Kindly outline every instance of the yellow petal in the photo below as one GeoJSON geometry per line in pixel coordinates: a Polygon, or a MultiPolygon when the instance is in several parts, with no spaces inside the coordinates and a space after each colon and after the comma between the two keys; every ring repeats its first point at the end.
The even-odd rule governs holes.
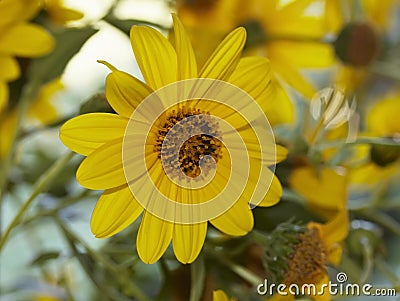
{"type": "Polygon", "coordinates": [[[344,208],[347,200],[347,177],[338,173],[333,169],[327,168],[322,169],[319,173],[311,167],[304,167],[294,170],[289,178],[289,181],[291,188],[306,198],[308,204],[310,205],[311,209],[318,208],[325,210],[327,209],[334,210],[340,210],[344,208]]]}
{"type": "Polygon", "coordinates": [[[274,175],[273,178],[271,185],[265,197],[260,203],[258,206],[265,207],[273,206],[274,205],[279,202],[279,201],[282,196],[282,187],[280,182],[278,178],[274,175]]]}
{"type": "Polygon", "coordinates": [[[386,96],[382,99],[374,104],[368,114],[367,123],[369,131],[374,134],[381,136],[392,136],[396,134],[400,134],[400,123],[398,117],[400,113],[400,93],[399,93],[386,96]]]}
{"type": "Polygon", "coordinates": [[[10,149],[12,137],[14,133],[16,122],[16,116],[15,111],[11,111],[13,112],[9,113],[1,120],[0,125],[0,158],[4,158],[4,157],[8,152],[10,149]]]}
{"type": "Polygon", "coordinates": [[[174,27],[174,43],[177,55],[178,63],[178,80],[188,79],[197,77],[197,65],[195,55],[191,43],[187,34],[181,22],[176,15],[177,14],[172,14],[174,27]]]}
{"type": "Polygon", "coordinates": [[[174,252],[177,258],[180,262],[185,264],[193,262],[198,256],[203,246],[206,235],[207,229],[207,222],[197,224],[189,225],[175,224],[174,226],[173,241],[172,239],[174,252]]]}
{"type": "Polygon", "coordinates": [[[135,56],[144,78],[147,84],[154,90],[162,87],[177,80],[177,58],[175,50],[166,38],[161,33],[154,29],[147,26],[134,26],[131,28],[130,37],[132,46],[135,56]]]}
{"type": "Polygon", "coordinates": [[[210,220],[211,224],[222,232],[229,235],[234,236],[241,236],[245,235],[252,230],[254,223],[253,215],[250,209],[248,204],[248,200],[241,198],[229,209],[220,216],[214,219],[210,220]]]}
{"type": "Polygon", "coordinates": [[[3,53],[8,53],[23,57],[36,57],[41,56],[50,52],[54,47],[55,43],[53,38],[41,27],[37,25],[33,24],[20,24],[10,28],[0,39],[0,48],[3,53]]]}
{"type": "MultiPolygon", "coordinates": [[[[237,67],[232,74],[229,80],[230,83],[237,86],[246,92],[256,100],[260,100],[270,84],[272,77],[270,64],[268,59],[261,57],[257,57],[248,57],[240,59],[237,67]]],[[[266,99],[262,99],[263,101],[266,99]]]]}
{"type": "Polygon", "coordinates": [[[115,114],[103,113],[91,113],[76,117],[67,121],[60,129],[60,138],[63,143],[72,150],[83,155],[88,155],[104,144],[112,140],[119,139],[122,141],[124,135],[128,120],[122,118],[115,114]]]}
{"type": "Polygon", "coordinates": [[[326,0],[325,3],[325,11],[324,9],[325,19],[327,24],[327,28],[330,32],[337,33],[342,27],[344,23],[344,17],[342,6],[343,1],[337,0],[326,0]]]}
{"type": "Polygon", "coordinates": [[[64,88],[60,78],[58,78],[44,85],[40,90],[38,95],[28,110],[28,117],[35,119],[44,124],[48,124],[54,122],[58,119],[58,114],[56,109],[52,103],[52,99],[56,94],[58,92],[64,88]]]}
{"type": "Polygon", "coordinates": [[[298,69],[290,65],[281,58],[279,57],[274,57],[270,56],[272,66],[274,71],[280,75],[285,82],[291,86],[296,90],[301,93],[309,99],[313,97],[316,91],[312,84],[305,79],[298,69]]]}
{"type": "Polygon", "coordinates": [[[9,92],[8,90],[8,86],[6,82],[0,81],[0,115],[6,107],[7,105],[9,92]]]}
{"type": "Polygon", "coordinates": [[[142,219],[137,238],[137,248],[138,254],[142,261],[146,263],[151,264],[157,261],[163,254],[169,245],[173,234],[174,224],[163,220],[153,215],[148,212],[145,212],[142,219]]]}
{"type": "Polygon", "coordinates": [[[213,301],[229,301],[228,296],[221,290],[215,290],[217,291],[213,291],[213,301]]]}
{"type": "Polygon", "coordinates": [[[272,59],[277,57],[286,62],[287,64],[297,68],[315,68],[328,67],[333,65],[335,61],[335,55],[333,49],[330,45],[324,44],[317,42],[295,41],[284,40],[280,41],[276,41],[268,43],[268,54],[272,59]]]}
{"type": "Polygon", "coordinates": [[[346,238],[349,231],[349,225],[348,214],[347,210],[342,210],[331,220],[320,228],[322,229],[323,240],[326,246],[330,246],[334,244],[342,241],[346,238]]]}
{"type": "Polygon", "coordinates": [[[223,80],[227,80],[230,76],[236,67],[239,61],[246,39],[246,32],[244,28],[240,27],[230,33],[221,43],[213,53],[204,66],[200,72],[200,78],[209,78],[223,80]]]}
{"type": "Polygon", "coordinates": [[[105,238],[113,235],[123,230],[139,217],[143,209],[135,199],[128,186],[124,186],[106,190],[98,200],[94,209],[91,219],[91,229],[94,235],[98,238],[105,238]]]}
{"type": "Polygon", "coordinates": [[[119,114],[125,117],[130,118],[134,111],[141,101],[143,101],[146,97],[152,93],[152,89],[142,82],[134,77],[124,72],[115,69],[115,70],[108,75],[106,81],[106,96],[109,103],[114,110],[119,114]]]}
{"type": "Polygon", "coordinates": [[[333,244],[328,250],[328,261],[334,265],[337,266],[339,265],[342,255],[343,248],[342,248],[340,244],[333,244]]]}
{"type": "Polygon", "coordinates": [[[11,81],[17,79],[20,75],[20,70],[19,66],[17,62],[13,57],[4,55],[0,55],[0,80],[5,81],[11,81]]]}
{"type": "Polygon", "coordinates": [[[331,297],[329,289],[329,277],[327,274],[323,274],[325,275],[316,283],[315,284],[317,293],[318,292],[322,292],[322,294],[318,294],[315,296],[311,296],[314,300],[319,301],[330,301],[331,299],[331,297]]]}
{"type": "Polygon", "coordinates": [[[76,175],[77,181],[83,186],[89,189],[100,190],[114,188],[126,184],[126,180],[123,169],[122,158],[122,147],[123,139],[116,139],[118,140],[113,140],[101,146],[91,153],[88,156],[81,164],[78,169],[76,175]]]}

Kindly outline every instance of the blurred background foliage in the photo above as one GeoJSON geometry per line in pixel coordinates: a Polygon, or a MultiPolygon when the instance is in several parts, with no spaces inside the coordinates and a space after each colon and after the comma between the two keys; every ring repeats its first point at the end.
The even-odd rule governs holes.
{"type": "MultiPolygon", "coordinates": [[[[352,283],[371,283],[375,287],[400,288],[400,188],[399,184],[400,130],[400,10],[398,1],[341,1],[321,0],[309,1],[139,0],[103,0],[67,1],[47,0],[37,1],[37,6],[29,16],[17,16],[43,29],[54,44],[42,53],[33,55],[10,54],[0,46],[0,57],[13,57],[18,65],[18,76],[0,77],[4,99],[0,112],[1,188],[1,215],[0,300],[192,300],[211,300],[212,290],[223,289],[238,300],[265,300],[256,294],[255,285],[267,276],[263,260],[265,252],[260,239],[268,240],[275,228],[285,222],[324,222],[341,209],[349,212],[350,230],[343,244],[343,255],[340,265],[327,269],[334,278],[337,271],[345,271],[352,283]],[[59,126],[68,119],[79,114],[110,110],[104,95],[104,80],[108,71],[97,63],[98,59],[110,61],[118,68],[141,78],[139,69],[131,54],[129,31],[132,25],[142,24],[152,26],[167,34],[172,26],[170,12],[176,12],[186,26],[201,62],[231,29],[244,25],[249,33],[245,53],[264,55],[270,59],[277,91],[283,95],[280,102],[270,104],[275,115],[267,116],[273,124],[277,142],[290,150],[287,160],[277,166],[276,172],[284,188],[282,200],[274,208],[254,208],[255,230],[245,237],[231,239],[210,228],[201,256],[191,265],[183,265],[177,262],[171,249],[156,264],[146,265],[141,262],[135,249],[138,222],[111,238],[100,240],[93,237],[89,225],[90,215],[101,192],[84,190],[75,180],[75,171],[82,158],[69,153],[58,139],[59,126]],[[339,108],[330,113],[324,100],[335,98],[339,108]],[[316,93],[327,86],[333,88],[316,93]]],[[[332,299],[363,300],[367,297],[332,296],[332,299]]],[[[12,28],[0,23],[0,44],[4,33],[12,28]]],[[[379,297],[384,300],[400,300],[395,297],[379,297]]]]}

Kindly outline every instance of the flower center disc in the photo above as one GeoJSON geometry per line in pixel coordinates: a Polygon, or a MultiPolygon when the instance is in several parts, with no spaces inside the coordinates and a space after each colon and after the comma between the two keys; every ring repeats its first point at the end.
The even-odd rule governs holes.
{"type": "Polygon", "coordinates": [[[312,228],[301,234],[299,242],[295,245],[294,250],[288,261],[288,268],[283,282],[288,285],[292,284],[296,284],[299,286],[318,282],[326,270],[325,265],[327,261],[327,254],[325,246],[321,239],[319,231],[315,228],[312,228]]]}
{"type": "Polygon", "coordinates": [[[222,153],[221,148],[222,146],[218,123],[209,117],[209,112],[205,112],[201,110],[183,106],[181,109],[171,111],[171,113],[167,114],[166,121],[158,132],[158,135],[154,149],[160,159],[162,155],[166,158],[171,158],[171,162],[165,168],[165,172],[170,175],[182,179],[182,174],[178,171],[180,170],[187,176],[194,179],[198,178],[203,171],[206,177],[213,166],[212,161],[217,163],[218,159],[222,157],[222,153]],[[177,146],[182,139],[182,137],[191,137],[185,141],[179,149],[179,159],[177,163],[172,160],[175,150],[176,144],[177,146]],[[176,124],[178,127],[168,140],[166,137],[171,130],[176,124]],[[203,134],[192,135],[195,129],[200,129],[203,134]],[[196,117],[187,122],[183,121],[192,116],[196,117]]]}

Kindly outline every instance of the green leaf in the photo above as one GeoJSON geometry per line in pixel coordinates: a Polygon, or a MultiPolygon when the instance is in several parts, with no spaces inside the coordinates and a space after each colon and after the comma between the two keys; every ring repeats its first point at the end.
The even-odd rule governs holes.
{"type": "Polygon", "coordinates": [[[52,33],[56,41],[56,46],[53,52],[46,56],[33,61],[29,71],[30,78],[34,78],[43,83],[48,82],[60,76],[63,72],[67,64],[74,55],[80,50],[83,45],[91,36],[97,32],[97,30],[91,27],[86,27],[84,28],[66,28],[52,33]]]}

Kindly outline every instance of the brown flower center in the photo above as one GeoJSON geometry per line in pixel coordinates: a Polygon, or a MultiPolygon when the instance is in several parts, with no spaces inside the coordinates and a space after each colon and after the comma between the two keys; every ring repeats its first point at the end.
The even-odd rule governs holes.
{"type": "Polygon", "coordinates": [[[357,67],[364,67],[371,63],[376,57],[378,53],[380,44],[378,35],[373,27],[368,23],[351,23],[346,25],[339,34],[335,44],[335,51],[337,56],[346,64],[357,67]]]}
{"type": "Polygon", "coordinates": [[[178,162],[171,160],[171,164],[164,166],[166,173],[175,177],[182,178],[179,168],[187,177],[196,178],[204,171],[206,177],[213,165],[213,161],[218,162],[222,155],[220,135],[218,123],[210,116],[209,112],[202,111],[198,109],[183,107],[176,110],[172,110],[166,117],[165,123],[161,125],[154,149],[160,159],[162,154],[165,159],[176,157],[176,147],[181,144],[179,151],[179,157],[178,162]],[[174,126],[173,135],[168,134],[174,126]],[[190,137],[182,143],[181,142],[184,137],[190,137]],[[201,134],[197,133],[201,130],[201,134]],[[167,134],[169,138],[166,140],[167,134]]]}
{"type": "Polygon", "coordinates": [[[294,246],[294,250],[288,259],[288,264],[283,283],[288,285],[292,284],[296,284],[300,286],[304,284],[316,283],[326,271],[327,255],[327,251],[317,228],[309,228],[306,232],[302,233],[299,238],[299,242],[294,246]]]}

